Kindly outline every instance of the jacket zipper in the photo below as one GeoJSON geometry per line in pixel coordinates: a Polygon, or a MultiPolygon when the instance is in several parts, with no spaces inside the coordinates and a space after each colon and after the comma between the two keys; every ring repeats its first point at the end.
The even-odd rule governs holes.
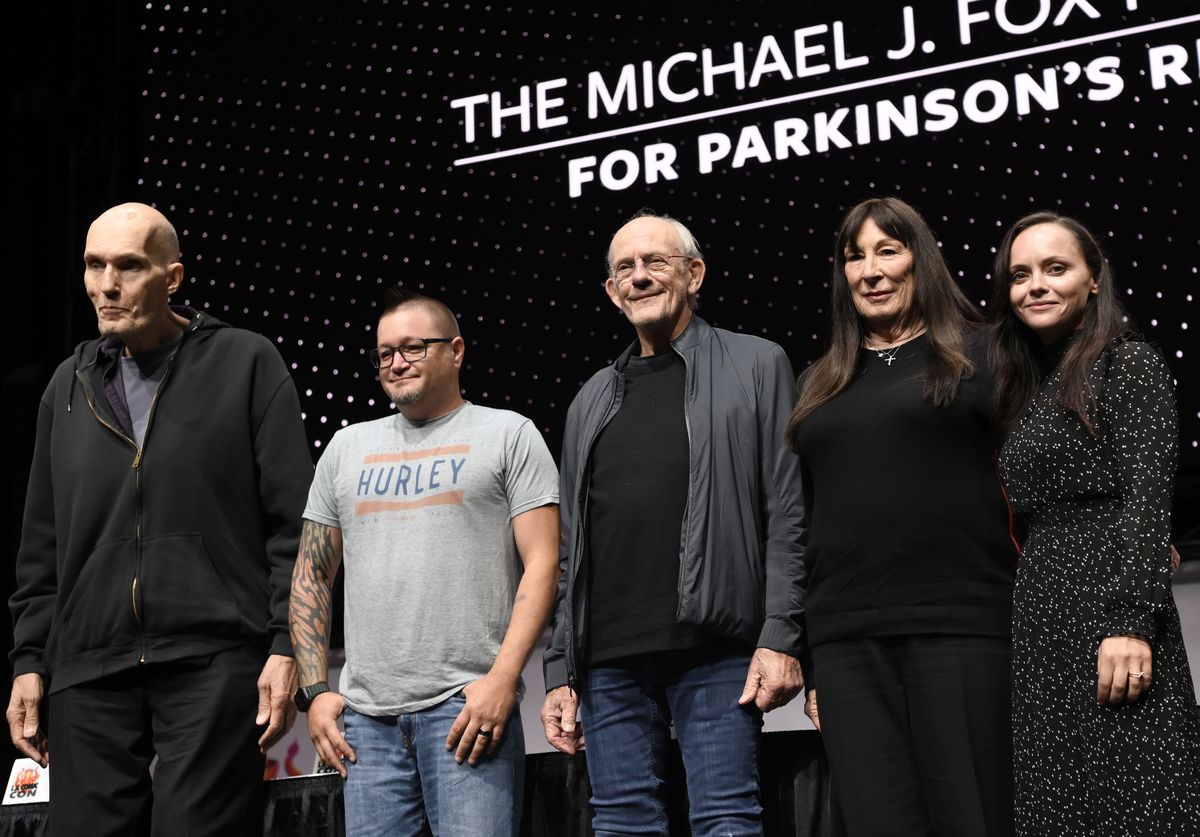
{"type": "Polygon", "coordinates": [[[692,389],[691,372],[687,357],[680,351],[672,347],[683,361],[685,368],[684,407],[685,428],[687,439],[689,459],[687,494],[684,515],[684,525],[681,537],[679,572],[677,579],[677,593],[678,603],[675,617],[677,622],[681,622],[684,609],[683,581],[684,577],[684,564],[692,527],[693,497],[694,486],[693,482],[694,470],[691,459],[693,449],[690,416],[691,391],[692,389]]]}

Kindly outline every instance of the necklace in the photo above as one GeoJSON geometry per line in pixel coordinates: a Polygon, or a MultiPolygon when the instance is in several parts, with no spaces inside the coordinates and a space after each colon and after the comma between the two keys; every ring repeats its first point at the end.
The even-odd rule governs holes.
{"type": "Polygon", "coordinates": [[[866,345],[867,349],[876,353],[877,357],[885,361],[889,368],[894,361],[898,359],[897,353],[900,348],[923,334],[925,330],[922,326],[916,333],[903,338],[895,345],[890,347],[884,348],[866,345]]]}
{"type": "Polygon", "coordinates": [[[878,357],[886,362],[889,367],[897,358],[896,354],[901,346],[897,345],[888,349],[881,349],[875,350],[878,357]]]}

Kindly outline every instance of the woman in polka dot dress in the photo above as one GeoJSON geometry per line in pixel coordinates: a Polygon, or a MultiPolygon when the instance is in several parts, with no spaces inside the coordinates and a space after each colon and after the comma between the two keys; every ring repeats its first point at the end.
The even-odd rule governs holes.
{"type": "Polygon", "coordinates": [[[1122,336],[1125,326],[1109,268],[1094,237],[1076,221],[1046,212],[1024,217],[1009,230],[998,252],[992,305],[995,316],[992,350],[1002,419],[1011,430],[1000,456],[1001,472],[1015,510],[1023,516],[1028,530],[1016,584],[1013,627],[1013,712],[1017,832],[1026,835],[1200,835],[1200,721],[1171,586],[1170,505],[1178,454],[1176,412],[1171,375],[1155,348],[1135,337],[1122,336]]]}

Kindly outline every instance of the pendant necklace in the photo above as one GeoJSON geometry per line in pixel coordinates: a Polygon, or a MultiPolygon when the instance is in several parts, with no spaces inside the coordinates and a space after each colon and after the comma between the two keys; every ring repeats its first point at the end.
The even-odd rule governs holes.
{"type": "Polygon", "coordinates": [[[886,362],[889,367],[896,359],[896,353],[900,347],[899,345],[888,349],[879,349],[875,350],[878,357],[886,362]]]}
{"type": "Polygon", "coordinates": [[[899,359],[897,354],[900,348],[925,333],[925,329],[922,327],[914,334],[903,338],[900,342],[893,346],[886,348],[867,346],[865,347],[874,352],[878,358],[884,361],[890,367],[895,360],[899,359]]]}

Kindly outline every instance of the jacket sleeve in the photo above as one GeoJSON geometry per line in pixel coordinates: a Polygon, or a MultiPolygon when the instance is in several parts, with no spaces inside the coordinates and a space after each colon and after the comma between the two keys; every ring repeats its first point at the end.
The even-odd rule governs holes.
{"type": "Polygon", "coordinates": [[[573,551],[572,546],[578,513],[576,485],[580,464],[577,459],[579,425],[575,403],[568,410],[565,425],[559,474],[560,484],[560,571],[554,608],[550,621],[551,637],[549,645],[543,655],[543,673],[547,692],[569,683],[566,659],[566,645],[570,640],[566,628],[568,575],[573,571],[570,564],[573,551]]]}
{"type": "Polygon", "coordinates": [[[805,544],[807,527],[803,503],[801,468],[799,459],[785,444],[785,428],[793,407],[795,384],[791,366],[781,347],[773,345],[771,351],[760,359],[758,411],[760,448],[762,452],[760,480],[764,496],[765,564],[765,621],[758,640],[758,646],[800,657],[804,639],[803,616],[806,579],[805,544]]]}
{"type": "Polygon", "coordinates": [[[39,407],[35,444],[26,495],[20,545],[16,561],[16,589],[9,602],[13,623],[14,645],[10,657],[14,676],[29,673],[45,674],[43,663],[44,650],[52,621],[57,590],[57,548],[53,486],[50,455],[53,420],[53,381],[44,394],[39,407]]]}
{"type": "Polygon", "coordinates": [[[1158,618],[1169,597],[1171,570],[1169,549],[1172,494],[1178,457],[1178,423],[1171,375],[1161,357],[1148,344],[1128,341],[1111,349],[1110,362],[1103,387],[1100,435],[1111,449],[1121,506],[1113,533],[1118,552],[1113,569],[1116,573],[1103,622],[1106,634],[1135,633],[1154,638],[1158,618]]]}
{"type": "Polygon", "coordinates": [[[269,576],[270,615],[267,628],[271,643],[269,653],[292,656],[292,649],[289,632],[288,609],[292,573],[298,549],[301,519],[313,473],[313,465],[301,416],[300,402],[293,382],[277,352],[271,347],[273,374],[262,378],[276,383],[275,389],[264,391],[260,417],[255,430],[254,445],[260,506],[269,576]]]}

